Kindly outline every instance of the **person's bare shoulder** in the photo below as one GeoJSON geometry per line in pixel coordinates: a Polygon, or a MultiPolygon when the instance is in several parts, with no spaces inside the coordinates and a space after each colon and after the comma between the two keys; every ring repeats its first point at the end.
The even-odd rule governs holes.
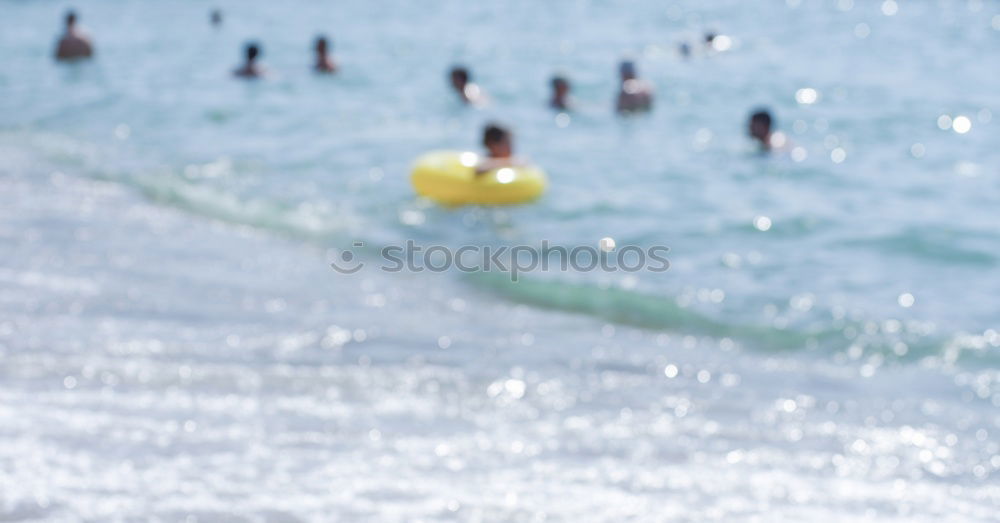
{"type": "Polygon", "coordinates": [[[81,46],[81,50],[84,56],[89,57],[93,55],[93,46],[89,37],[85,35],[82,35],[79,40],[81,46]]]}
{"type": "Polygon", "coordinates": [[[69,58],[69,48],[67,40],[68,37],[61,37],[57,43],[55,57],[59,59],[69,58]]]}
{"type": "Polygon", "coordinates": [[[93,52],[93,47],[89,39],[86,35],[79,35],[69,34],[61,38],[57,47],[56,57],[59,59],[65,59],[84,58],[92,56],[93,52]]]}

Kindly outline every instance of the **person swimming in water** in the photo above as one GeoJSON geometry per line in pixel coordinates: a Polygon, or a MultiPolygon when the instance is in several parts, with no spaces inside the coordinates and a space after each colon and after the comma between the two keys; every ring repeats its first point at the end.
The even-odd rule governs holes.
{"type": "Polygon", "coordinates": [[[678,53],[682,59],[686,59],[690,58],[691,54],[691,47],[689,43],[685,42],[681,42],[678,46],[678,53]]]}
{"type": "Polygon", "coordinates": [[[245,51],[246,61],[244,65],[234,71],[234,75],[243,78],[259,78],[265,74],[265,69],[257,64],[257,60],[260,54],[260,48],[257,43],[250,42],[245,47],[245,51]]]}
{"type": "Polygon", "coordinates": [[[336,64],[329,54],[329,48],[333,46],[328,41],[326,37],[321,35],[316,38],[314,47],[316,55],[316,63],[314,67],[315,71],[322,73],[332,73],[336,72],[337,68],[336,64]]]}
{"type": "Polygon", "coordinates": [[[748,132],[751,138],[757,141],[763,150],[769,150],[771,147],[771,139],[772,117],[770,113],[765,109],[760,109],[751,114],[748,125],[748,132]]]}
{"type": "Polygon", "coordinates": [[[571,88],[570,82],[565,76],[557,75],[552,78],[551,83],[553,93],[550,102],[550,107],[560,111],[566,111],[570,109],[572,104],[569,93],[571,88]]]}
{"type": "Polygon", "coordinates": [[[210,13],[210,22],[213,27],[220,27],[223,21],[222,13],[220,9],[213,9],[210,13]]]}
{"type": "Polygon", "coordinates": [[[769,110],[765,108],[761,108],[754,111],[751,115],[748,124],[748,133],[750,137],[759,143],[761,150],[765,152],[785,147],[788,140],[782,132],[773,132],[773,124],[774,120],[769,110]]]}
{"type": "Polygon", "coordinates": [[[88,35],[77,27],[77,16],[75,11],[71,10],[66,13],[65,19],[66,29],[64,34],[60,39],[57,45],[56,54],[56,60],[70,60],[88,58],[93,55],[93,45],[91,40],[88,35]]]}
{"type": "Polygon", "coordinates": [[[481,158],[476,168],[476,174],[480,175],[500,168],[520,165],[524,162],[513,155],[513,141],[512,134],[507,128],[495,123],[490,123],[484,128],[482,143],[487,150],[487,158],[481,158]]]}
{"type": "Polygon", "coordinates": [[[483,105],[486,101],[486,96],[482,89],[476,84],[471,81],[471,73],[464,67],[460,66],[456,66],[451,69],[449,77],[453,89],[457,92],[463,103],[475,105],[483,105]]]}
{"type": "Polygon", "coordinates": [[[621,61],[619,68],[621,83],[616,104],[616,110],[621,113],[643,111],[647,111],[652,108],[653,100],[653,92],[652,87],[648,82],[638,79],[635,64],[629,60],[621,61]]]}

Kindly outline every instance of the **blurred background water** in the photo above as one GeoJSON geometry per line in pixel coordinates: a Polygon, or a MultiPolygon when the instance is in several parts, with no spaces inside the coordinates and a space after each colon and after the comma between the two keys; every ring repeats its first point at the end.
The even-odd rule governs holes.
{"type": "Polygon", "coordinates": [[[316,3],[116,1],[76,5],[98,51],[92,62],[57,66],[50,57],[66,3],[0,1],[0,289],[0,519],[300,520],[307,519],[658,520],[992,520],[1000,503],[1000,434],[998,165],[1000,11],[993,1],[604,2],[598,1],[316,3]],[[342,250],[364,241],[361,259],[377,266],[376,249],[413,239],[426,245],[595,245],[605,236],[622,245],[667,245],[672,266],[666,273],[531,273],[516,284],[483,275],[363,272],[343,277],[326,265],[342,250]],[[411,160],[431,148],[477,148],[482,125],[492,119],[513,127],[518,150],[548,170],[552,187],[542,200],[522,207],[444,209],[416,199],[407,179],[411,160]],[[612,114],[617,61],[630,54],[657,90],[655,112],[623,119],[612,114]],[[785,154],[756,155],[744,134],[747,114],[763,104],[794,144],[785,154]],[[446,71],[464,63],[493,99],[484,109],[463,108],[446,86],[446,71]],[[230,78],[247,40],[259,40],[271,77],[251,83],[230,78]],[[565,119],[547,109],[548,79],[558,71],[570,76],[578,108],[565,119]],[[341,71],[330,78],[311,74],[311,42],[321,32],[332,38],[341,71]],[[700,41],[709,29],[732,38],[730,50],[709,52],[700,41]],[[801,88],[818,92],[815,104],[796,101],[801,88]],[[214,6],[225,14],[220,28],[207,23],[214,6]],[[676,51],[682,41],[693,45],[689,60],[676,51]]]}

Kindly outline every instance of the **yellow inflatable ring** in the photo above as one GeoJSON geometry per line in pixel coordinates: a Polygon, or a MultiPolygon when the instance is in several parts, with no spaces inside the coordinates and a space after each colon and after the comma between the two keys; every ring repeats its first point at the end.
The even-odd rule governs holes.
{"type": "Polygon", "coordinates": [[[447,151],[437,151],[424,154],[415,161],[412,172],[411,181],[417,193],[446,205],[484,204],[489,205],[500,205],[524,203],[537,198],[544,192],[547,182],[544,172],[533,166],[507,167],[477,175],[474,168],[480,161],[479,155],[473,152],[447,151]]]}

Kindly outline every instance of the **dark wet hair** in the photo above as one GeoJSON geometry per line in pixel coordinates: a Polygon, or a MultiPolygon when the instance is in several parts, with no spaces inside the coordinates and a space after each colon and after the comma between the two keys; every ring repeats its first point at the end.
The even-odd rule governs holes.
{"type": "Polygon", "coordinates": [[[769,111],[765,108],[759,108],[752,113],[750,119],[751,123],[760,123],[766,125],[769,129],[772,125],[773,118],[769,111]]]}
{"type": "Polygon", "coordinates": [[[467,82],[471,80],[471,76],[467,68],[460,66],[455,66],[450,70],[450,75],[457,76],[461,78],[463,82],[467,82]]]}
{"type": "Polygon", "coordinates": [[[706,43],[712,43],[716,37],[717,35],[714,31],[710,31],[705,33],[704,38],[706,43]]]}
{"type": "Polygon", "coordinates": [[[253,42],[247,44],[245,48],[246,56],[248,60],[253,60],[257,58],[260,54],[260,48],[258,44],[253,42]]]}
{"type": "Polygon", "coordinates": [[[551,80],[551,85],[554,89],[559,87],[561,85],[569,86],[569,80],[565,76],[561,75],[554,75],[551,80]]]}
{"type": "Polygon", "coordinates": [[[66,25],[69,26],[75,24],[77,20],[77,15],[75,10],[71,9],[66,12],[65,19],[66,25]]]}
{"type": "Polygon", "coordinates": [[[509,138],[511,133],[507,128],[495,123],[490,123],[485,127],[483,135],[483,145],[487,147],[491,144],[499,142],[509,138]]]}
{"type": "Polygon", "coordinates": [[[213,9],[210,14],[210,20],[212,24],[217,25],[222,22],[222,14],[221,10],[217,9],[213,9]]]}
{"type": "Polygon", "coordinates": [[[325,35],[318,35],[315,40],[315,45],[318,46],[322,45],[324,47],[328,48],[332,47],[332,45],[325,35]]]}
{"type": "Polygon", "coordinates": [[[619,67],[619,71],[621,75],[634,77],[637,76],[637,68],[635,62],[630,59],[625,59],[620,62],[619,67]]]}

